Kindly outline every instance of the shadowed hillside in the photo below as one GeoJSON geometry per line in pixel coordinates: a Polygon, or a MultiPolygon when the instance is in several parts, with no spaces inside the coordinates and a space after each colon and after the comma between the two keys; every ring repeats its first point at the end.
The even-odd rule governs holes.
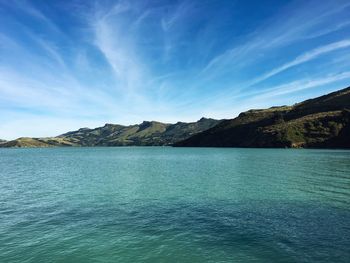
{"type": "Polygon", "coordinates": [[[256,110],[251,110],[241,113],[237,118],[224,121],[212,128],[175,144],[175,146],[196,147],[200,146],[207,147],[304,147],[327,148],[350,148],[350,87],[342,90],[323,96],[305,101],[291,106],[273,107],[268,109],[256,110]]]}

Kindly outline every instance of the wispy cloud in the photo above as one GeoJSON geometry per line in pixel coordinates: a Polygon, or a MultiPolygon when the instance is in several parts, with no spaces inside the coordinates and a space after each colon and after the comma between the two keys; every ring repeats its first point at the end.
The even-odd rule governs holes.
{"type": "Polygon", "coordinates": [[[190,6],[188,2],[184,1],[177,6],[175,4],[175,10],[168,15],[163,17],[162,16],[161,23],[162,29],[167,32],[168,31],[178,22],[180,21],[182,17],[186,15],[189,11],[190,10],[190,6]]]}
{"type": "Polygon", "coordinates": [[[3,3],[9,7],[7,8],[17,8],[15,9],[20,10],[24,13],[39,21],[43,22],[43,26],[44,25],[52,30],[57,33],[64,34],[56,24],[46,15],[40,10],[33,5],[28,1],[24,0],[13,0],[13,1],[5,3],[3,3]]]}
{"type": "Polygon", "coordinates": [[[205,65],[200,73],[200,76],[214,75],[218,73],[221,74],[223,69],[229,72],[238,69],[253,63],[259,58],[261,53],[265,53],[265,57],[270,53],[274,54],[278,49],[302,40],[309,38],[314,38],[329,34],[347,26],[347,22],[342,22],[335,24],[330,22],[333,17],[349,8],[350,4],[345,1],[335,4],[331,2],[324,5],[317,5],[316,1],[311,1],[302,6],[295,6],[294,2],[291,6],[287,6],[286,10],[281,10],[277,16],[271,18],[269,22],[264,24],[247,36],[243,44],[236,45],[226,50],[213,58],[205,65]]]}
{"type": "MultiPolygon", "coordinates": [[[[141,22],[147,18],[156,21],[160,17],[164,18],[163,16],[155,12],[153,7],[145,7],[144,9],[134,6],[127,2],[121,1],[108,10],[102,8],[94,10],[93,18],[89,23],[93,30],[93,38],[92,42],[103,55],[112,70],[115,80],[113,84],[113,88],[118,95],[118,103],[127,104],[129,109],[136,110],[137,114],[151,113],[158,110],[161,111],[168,110],[171,102],[160,99],[163,95],[165,76],[174,76],[176,72],[169,72],[164,74],[153,70],[153,65],[159,65],[159,62],[165,62],[161,57],[149,57],[149,53],[144,56],[145,48],[141,43],[151,43],[148,38],[152,38],[151,34],[146,35],[142,34],[141,29],[145,27],[141,22]]],[[[169,30],[176,21],[182,17],[188,8],[188,4],[180,4],[175,13],[170,15],[166,26],[169,30]]],[[[156,47],[149,47],[155,55],[163,53],[163,44],[156,47]]],[[[151,29],[147,28],[149,30],[154,30],[158,28],[154,25],[151,29]]]]}
{"type": "Polygon", "coordinates": [[[57,49],[59,49],[54,44],[47,40],[40,38],[40,36],[33,35],[32,33],[28,33],[31,37],[40,47],[41,48],[55,61],[57,62],[57,64],[63,68],[65,68],[66,67],[64,59],[57,49]]]}
{"type": "Polygon", "coordinates": [[[272,77],[273,76],[290,68],[317,58],[322,55],[329,53],[336,50],[346,48],[350,46],[350,40],[347,39],[316,48],[297,57],[291,61],[284,64],[283,65],[273,69],[267,73],[253,80],[251,84],[252,85],[256,84],[265,80],[272,77]]]}
{"type": "Polygon", "coordinates": [[[350,4],[346,1],[293,1],[276,3],[275,10],[267,9],[254,16],[250,16],[250,9],[243,0],[234,3],[209,1],[192,2],[184,1],[129,1],[123,0],[101,1],[25,1],[14,0],[10,2],[0,0],[0,138],[21,135],[34,136],[53,135],[83,126],[101,125],[105,122],[129,124],[151,119],[167,122],[180,121],[193,121],[203,116],[222,118],[233,117],[238,111],[260,106],[278,104],[280,100],[292,103],[301,98],[298,94],[332,89],[336,85],[345,85],[350,78],[348,70],[350,63],[346,58],[346,52],[350,46],[350,39],[344,37],[349,33],[350,25],[348,15],[350,4]],[[40,124],[40,120],[48,123],[47,129],[40,124]],[[306,63],[312,63],[313,67],[306,67],[306,63]]]}
{"type": "Polygon", "coordinates": [[[324,28],[324,29],[314,33],[310,33],[310,34],[304,36],[305,39],[310,39],[320,37],[340,30],[346,28],[350,26],[350,20],[348,20],[335,25],[331,25],[327,27],[324,28]]]}
{"type": "Polygon", "coordinates": [[[201,112],[206,113],[211,112],[211,116],[216,117],[221,116],[225,118],[232,118],[236,116],[241,112],[251,109],[263,108],[282,105],[290,105],[304,100],[310,98],[310,95],[305,95],[305,92],[312,91],[317,94],[316,96],[324,94],[324,88],[329,92],[345,87],[350,80],[350,71],[345,72],[329,74],[325,76],[320,76],[312,78],[305,78],[287,82],[267,88],[268,89],[249,91],[243,93],[239,93],[233,96],[223,96],[216,100],[202,102],[202,105],[206,105],[201,112]],[[232,101],[234,101],[234,107],[232,107],[232,101]]]}
{"type": "Polygon", "coordinates": [[[92,23],[92,27],[94,31],[94,38],[93,42],[102,53],[111,67],[115,75],[117,81],[116,86],[125,92],[135,95],[135,92],[140,89],[145,82],[145,70],[140,58],[139,58],[131,35],[126,33],[131,25],[123,23],[119,16],[129,12],[131,7],[128,3],[120,2],[111,9],[113,10],[102,14],[98,14],[96,19],[92,23]]]}
{"type": "Polygon", "coordinates": [[[272,97],[280,96],[301,91],[304,90],[321,86],[328,84],[334,83],[338,81],[350,79],[350,71],[341,73],[335,74],[315,79],[306,79],[300,80],[270,88],[262,92],[261,90],[257,96],[252,96],[253,99],[260,99],[262,100],[269,99],[272,97]]]}

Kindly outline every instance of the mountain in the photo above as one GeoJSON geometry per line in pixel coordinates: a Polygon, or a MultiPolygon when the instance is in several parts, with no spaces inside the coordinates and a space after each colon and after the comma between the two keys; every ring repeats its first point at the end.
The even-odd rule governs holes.
{"type": "Polygon", "coordinates": [[[153,121],[145,121],[141,124],[126,126],[114,124],[107,124],[102,127],[94,128],[96,129],[83,128],[54,137],[42,138],[28,138],[24,137],[20,138],[0,144],[0,147],[44,147],[67,146],[156,146],[171,145],[178,141],[183,140],[197,133],[208,129],[216,125],[221,121],[205,118],[198,120],[200,121],[189,123],[179,122],[175,124],[170,124],[153,121]]]}
{"type": "Polygon", "coordinates": [[[3,147],[3,148],[16,147],[20,148],[35,147],[44,147],[65,146],[79,146],[79,145],[64,138],[53,137],[43,138],[36,138],[22,137],[17,139],[5,142],[0,144],[0,148],[3,147]]]}
{"type": "Polygon", "coordinates": [[[350,86],[348,88],[290,106],[273,107],[268,109],[251,110],[242,113],[236,118],[223,121],[216,126],[177,143],[173,146],[186,147],[294,147],[317,148],[350,148],[350,86]]]}

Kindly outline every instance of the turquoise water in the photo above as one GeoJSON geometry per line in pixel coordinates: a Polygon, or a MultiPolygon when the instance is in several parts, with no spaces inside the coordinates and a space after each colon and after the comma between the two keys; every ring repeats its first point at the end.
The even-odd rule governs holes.
{"type": "Polygon", "coordinates": [[[318,262],[349,262],[350,256],[350,151],[265,149],[204,149],[157,147],[127,147],[123,148],[62,148],[40,149],[0,149],[0,262],[318,262]]]}

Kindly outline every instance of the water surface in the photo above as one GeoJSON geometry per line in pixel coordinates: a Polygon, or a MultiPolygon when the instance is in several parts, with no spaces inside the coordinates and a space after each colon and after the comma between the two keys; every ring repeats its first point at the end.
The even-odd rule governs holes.
{"type": "Polygon", "coordinates": [[[39,149],[0,149],[0,262],[349,262],[350,254],[350,151],[334,150],[235,149],[201,148],[137,147],[116,148],[61,148],[39,149]]]}

